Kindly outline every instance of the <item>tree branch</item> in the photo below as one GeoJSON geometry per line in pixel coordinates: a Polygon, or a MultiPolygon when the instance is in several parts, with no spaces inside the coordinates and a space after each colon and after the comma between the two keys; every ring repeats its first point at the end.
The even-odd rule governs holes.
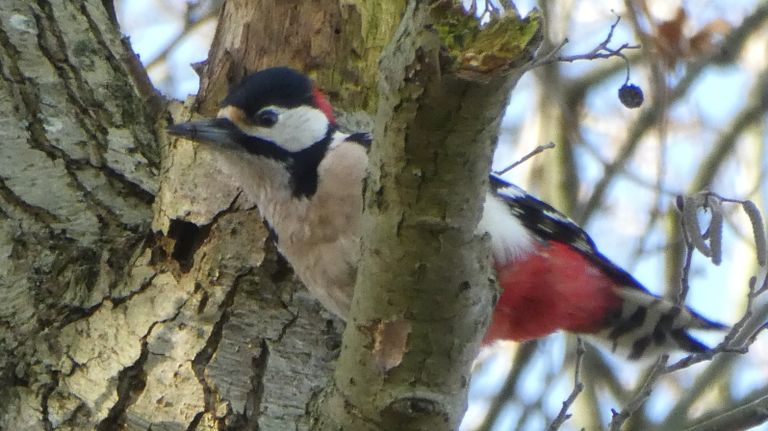
{"type": "Polygon", "coordinates": [[[768,420],[768,395],[759,399],[735,408],[730,407],[722,411],[715,417],[685,429],[685,431],[710,431],[733,430],[744,430],[763,423],[768,420]]]}
{"type": "Polygon", "coordinates": [[[538,58],[532,63],[525,68],[528,70],[545,65],[561,62],[573,62],[581,60],[610,59],[608,58],[618,57],[623,59],[626,65],[627,71],[627,80],[629,77],[629,61],[623,51],[630,49],[639,49],[640,45],[632,45],[625,43],[614,49],[608,46],[612,39],[614,31],[621,19],[618,15],[615,21],[610,27],[609,32],[605,39],[589,52],[581,54],[563,55],[558,55],[569,41],[566,37],[557,46],[548,53],[538,58]]]}
{"type": "Polygon", "coordinates": [[[581,339],[577,338],[576,354],[574,368],[574,386],[570,394],[562,404],[562,406],[558,414],[552,422],[547,428],[547,431],[555,431],[559,429],[561,425],[571,417],[568,411],[584,388],[584,385],[581,380],[580,375],[582,360],[585,353],[585,348],[581,339]]]}
{"type": "Polygon", "coordinates": [[[419,1],[410,1],[396,35],[382,55],[379,103],[365,201],[363,232],[364,243],[352,307],[334,380],[319,429],[455,429],[463,413],[470,366],[489,318],[493,291],[487,245],[475,232],[484,196],[476,191],[484,190],[501,113],[521,72],[513,68],[530,60],[540,29],[537,15],[525,20],[508,13],[479,29],[476,18],[445,2],[428,5],[419,1]],[[460,44],[454,36],[458,31],[468,35],[460,44]]]}
{"type": "Polygon", "coordinates": [[[637,390],[633,396],[620,412],[618,412],[612,409],[612,418],[609,427],[610,431],[619,431],[623,423],[635,412],[640,409],[645,402],[650,396],[659,377],[663,374],[668,357],[667,355],[662,355],[650,370],[643,384],[637,390]]]}

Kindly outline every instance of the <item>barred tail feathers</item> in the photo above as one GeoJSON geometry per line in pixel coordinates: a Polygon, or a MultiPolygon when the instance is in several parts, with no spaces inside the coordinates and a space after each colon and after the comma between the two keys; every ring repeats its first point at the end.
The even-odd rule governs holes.
{"type": "Polygon", "coordinates": [[[608,323],[606,327],[593,335],[599,343],[608,346],[612,351],[621,353],[634,360],[654,356],[668,351],[681,350],[694,353],[710,349],[687,332],[691,329],[716,330],[728,329],[725,325],[707,319],[685,306],[678,306],[668,300],[655,296],[644,290],[633,287],[617,288],[617,295],[623,300],[621,310],[608,323]]]}

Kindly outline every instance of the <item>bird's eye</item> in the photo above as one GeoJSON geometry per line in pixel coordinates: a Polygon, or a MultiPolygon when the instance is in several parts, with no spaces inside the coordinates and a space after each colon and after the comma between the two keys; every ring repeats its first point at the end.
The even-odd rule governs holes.
{"type": "Polygon", "coordinates": [[[271,127],[278,122],[278,114],[274,111],[266,109],[257,113],[255,118],[257,125],[264,127],[271,127]]]}

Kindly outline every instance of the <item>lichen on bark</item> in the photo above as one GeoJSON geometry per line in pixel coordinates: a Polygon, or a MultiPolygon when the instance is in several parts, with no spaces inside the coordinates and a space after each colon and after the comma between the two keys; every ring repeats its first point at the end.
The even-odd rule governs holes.
{"type": "Polygon", "coordinates": [[[488,23],[481,25],[480,20],[469,12],[464,11],[460,6],[447,1],[438,3],[432,10],[436,29],[444,48],[443,55],[450,59],[444,64],[466,79],[486,79],[500,68],[505,72],[529,62],[542,39],[542,18],[538,10],[533,10],[524,18],[519,15],[516,10],[507,10],[499,14],[494,14],[488,23]]]}

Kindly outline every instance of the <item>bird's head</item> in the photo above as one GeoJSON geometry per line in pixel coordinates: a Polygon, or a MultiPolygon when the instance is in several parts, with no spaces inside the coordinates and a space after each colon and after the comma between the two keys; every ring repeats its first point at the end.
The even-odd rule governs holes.
{"type": "Polygon", "coordinates": [[[312,191],[316,184],[316,171],[330,144],[337,129],[331,106],[324,95],[306,75],[287,67],[274,67],[251,74],[232,90],[221,103],[221,107],[215,118],[176,124],[167,128],[170,134],[225,150],[247,153],[247,158],[261,159],[284,166],[290,174],[295,194],[305,194],[312,191]]]}

